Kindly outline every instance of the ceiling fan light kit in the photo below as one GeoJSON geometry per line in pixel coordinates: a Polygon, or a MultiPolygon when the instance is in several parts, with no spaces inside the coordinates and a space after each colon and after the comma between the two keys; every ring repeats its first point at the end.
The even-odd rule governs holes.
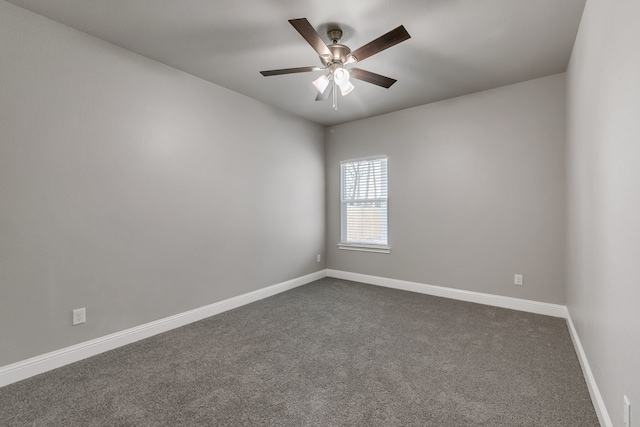
{"type": "Polygon", "coordinates": [[[348,69],[343,66],[362,61],[371,56],[410,38],[409,34],[402,25],[359,48],[352,52],[350,48],[339,43],[342,36],[342,30],[338,28],[329,29],[326,34],[331,41],[331,45],[326,45],[320,36],[306,18],[288,20],[291,24],[314,49],[318,54],[323,67],[314,66],[262,71],[260,73],[264,76],[270,76],[324,70],[329,70],[329,74],[320,77],[312,82],[318,92],[316,101],[326,100],[332,92],[333,96],[333,108],[337,111],[337,96],[336,85],[340,88],[341,96],[346,96],[356,88],[350,81],[352,77],[387,89],[397,81],[394,79],[357,68],[348,69]]]}

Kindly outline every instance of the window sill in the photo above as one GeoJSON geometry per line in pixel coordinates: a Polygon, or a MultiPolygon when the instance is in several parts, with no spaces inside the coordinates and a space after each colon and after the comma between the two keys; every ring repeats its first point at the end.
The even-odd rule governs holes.
{"type": "Polygon", "coordinates": [[[376,245],[354,244],[338,243],[338,248],[343,250],[360,251],[364,252],[383,253],[387,254],[391,252],[390,246],[376,245]]]}

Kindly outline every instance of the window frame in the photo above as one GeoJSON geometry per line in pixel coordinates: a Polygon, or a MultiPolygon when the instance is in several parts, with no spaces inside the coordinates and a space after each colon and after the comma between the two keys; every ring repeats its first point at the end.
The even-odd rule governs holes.
{"type": "Polygon", "coordinates": [[[339,181],[340,189],[340,243],[337,244],[338,248],[343,250],[358,251],[378,253],[390,253],[391,249],[389,242],[389,160],[387,155],[377,155],[340,161],[340,177],[339,181]],[[343,165],[363,161],[371,161],[374,160],[385,160],[385,177],[387,189],[385,198],[370,198],[361,200],[383,200],[386,205],[386,210],[385,214],[386,220],[385,226],[386,232],[386,244],[365,243],[352,241],[343,240],[346,234],[346,229],[345,204],[347,201],[343,199],[344,181],[343,165]]]}

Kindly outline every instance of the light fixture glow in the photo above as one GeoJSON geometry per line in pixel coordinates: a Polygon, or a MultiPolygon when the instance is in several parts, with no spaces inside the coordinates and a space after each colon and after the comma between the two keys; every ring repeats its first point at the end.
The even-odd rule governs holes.
{"type": "Polygon", "coordinates": [[[338,85],[340,85],[345,82],[349,81],[350,76],[349,72],[345,69],[340,67],[341,68],[336,68],[333,73],[334,77],[335,80],[338,85]]]}
{"type": "Polygon", "coordinates": [[[350,75],[349,71],[343,68],[339,67],[334,70],[333,74],[335,82],[340,87],[341,93],[344,96],[350,93],[355,87],[350,83],[349,78],[350,80],[350,75]]]}
{"type": "Polygon", "coordinates": [[[320,94],[324,93],[325,90],[329,84],[329,79],[326,75],[322,75],[317,79],[313,81],[313,84],[317,90],[320,94]]]}

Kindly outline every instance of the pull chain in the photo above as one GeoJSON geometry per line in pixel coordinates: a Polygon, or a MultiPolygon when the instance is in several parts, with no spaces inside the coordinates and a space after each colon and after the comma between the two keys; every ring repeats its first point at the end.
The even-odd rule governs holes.
{"type": "Polygon", "coordinates": [[[333,104],[332,106],[335,111],[339,110],[338,109],[337,104],[337,90],[336,85],[335,78],[331,80],[333,85],[332,90],[332,98],[333,104]]]}

